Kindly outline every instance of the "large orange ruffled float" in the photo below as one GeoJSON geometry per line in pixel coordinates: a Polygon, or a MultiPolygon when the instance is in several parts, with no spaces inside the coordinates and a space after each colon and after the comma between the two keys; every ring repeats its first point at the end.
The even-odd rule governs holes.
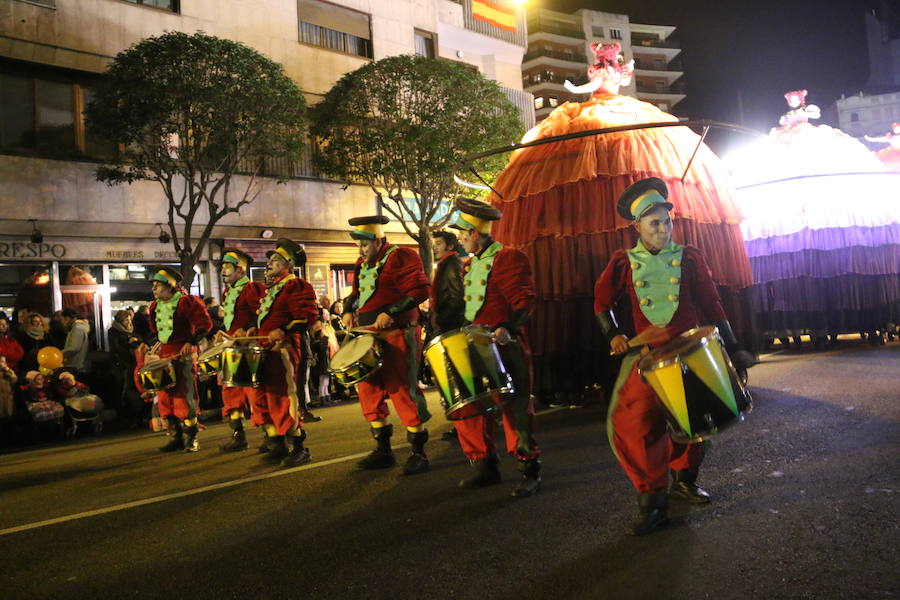
{"type": "MultiPolygon", "coordinates": [[[[630,224],[615,213],[616,198],[633,182],[651,176],[662,178],[669,187],[669,201],[674,204],[674,241],[699,248],[706,256],[735,332],[747,342],[751,336],[750,312],[744,308],[739,291],[751,285],[751,272],[739,226],[742,217],[729,190],[727,172],[712,151],[687,127],[663,127],[623,131],[560,141],[516,150],[494,186],[491,202],[503,211],[502,219],[494,226],[494,237],[506,245],[522,250],[532,262],[538,295],[536,310],[528,329],[535,358],[536,389],[542,394],[578,393],[595,382],[608,385],[616,370],[608,356],[608,346],[595,322],[592,307],[593,286],[615,249],[632,247],[637,238],[630,224]]],[[[525,135],[523,142],[582,131],[636,124],[674,122],[677,118],[635,98],[608,93],[618,89],[617,85],[601,86],[587,102],[566,102],[525,135]]],[[[619,49],[617,44],[592,47],[597,55],[619,49]]],[[[628,310],[617,310],[620,320],[628,319],[628,310]]],[[[593,72],[604,74],[600,59],[593,72]]],[[[605,71],[614,77],[616,68],[610,64],[605,71]]]]}

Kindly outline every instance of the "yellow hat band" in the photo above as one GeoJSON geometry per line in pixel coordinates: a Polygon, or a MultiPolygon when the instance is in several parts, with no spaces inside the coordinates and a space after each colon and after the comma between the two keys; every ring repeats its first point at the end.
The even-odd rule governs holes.
{"type": "Polygon", "coordinates": [[[360,232],[369,234],[373,236],[377,239],[385,237],[384,229],[382,224],[378,223],[374,223],[370,224],[366,224],[356,225],[355,230],[360,232]]]}
{"type": "Polygon", "coordinates": [[[233,252],[227,252],[223,257],[223,262],[231,263],[247,270],[248,265],[247,261],[239,256],[233,252]]]}
{"type": "Polygon", "coordinates": [[[459,213],[459,218],[472,226],[477,232],[484,234],[491,234],[492,221],[481,219],[472,215],[462,212],[459,213]]]}
{"type": "Polygon", "coordinates": [[[285,249],[281,247],[277,247],[274,252],[283,258],[287,262],[292,264],[293,260],[289,253],[285,249]]]}
{"type": "Polygon", "coordinates": [[[154,275],[153,280],[168,284],[173,287],[177,287],[177,282],[174,278],[165,271],[161,270],[154,275]]]}
{"type": "Polygon", "coordinates": [[[650,189],[639,196],[630,204],[630,213],[635,220],[639,219],[642,214],[652,205],[665,203],[666,199],[655,189],[650,189]]]}

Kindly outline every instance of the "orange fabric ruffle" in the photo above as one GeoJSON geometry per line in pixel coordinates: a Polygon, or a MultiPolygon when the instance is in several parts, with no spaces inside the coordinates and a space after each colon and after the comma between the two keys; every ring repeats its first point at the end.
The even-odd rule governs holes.
{"type": "MultiPolygon", "coordinates": [[[[700,139],[698,135],[685,126],[635,130],[591,136],[516,150],[511,156],[507,166],[494,185],[503,198],[492,195],[491,201],[503,209],[509,203],[568,183],[621,176],[660,177],[670,185],[678,181],[677,189],[670,189],[670,200],[675,206],[675,216],[703,221],[738,223],[742,218],[727,186],[728,174],[719,160],[704,143],[700,146],[682,185],[680,181],[700,139]]],[[[645,123],[674,122],[678,120],[652,105],[627,96],[601,95],[582,103],[565,102],[523,137],[523,142],[588,130],[645,123]]],[[[609,191],[615,199],[628,183],[619,180],[609,191]]]]}

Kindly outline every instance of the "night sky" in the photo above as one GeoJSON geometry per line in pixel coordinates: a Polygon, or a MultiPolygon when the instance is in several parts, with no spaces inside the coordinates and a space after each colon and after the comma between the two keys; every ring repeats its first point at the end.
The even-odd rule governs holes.
{"type": "MultiPolygon", "coordinates": [[[[818,104],[823,111],[844,93],[853,94],[865,87],[869,72],[864,23],[865,0],[716,0],[701,2],[694,0],[528,0],[528,8],[540,7],[567,12],[582,8],[630,15],[632,22],[677,25],[675,34],[682,47],[687,97],[671,111],[681,117],[740,122],[739,95],[743,100],[744,124],[764,132],[775,125],[786,108],[783,93],[795,89],[809,89],[807,103],[818,104]]],[[[730,145],[725,140],[712,138],[714,145],[730,145]]]]}

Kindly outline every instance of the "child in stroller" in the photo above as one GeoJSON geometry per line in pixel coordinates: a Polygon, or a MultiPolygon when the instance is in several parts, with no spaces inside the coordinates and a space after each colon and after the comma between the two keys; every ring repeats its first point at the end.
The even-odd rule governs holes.
{"type": "Polygon", "coordinates": [[[30,415],[32,423],[32,440],[37,441],[41,429],[49,425],[56,426],[62,436],[65,432],[64,420],[65,410],[61,404],[51,399],[46,382],[46,377],[38,371],[29,371],[25,376],[26,383],[20,387],[20,392],[30,415]]]}
{"type": "Polygon", "coordinates": [[[54,387],[54,396],[60,403],[65,405],[66,413],[69,419],[69,424],[65,433],[67,438],[75,437],[79,424],[86,423],[91,425],[95,435],[101,435],[103,424],[101,418],[103,403],[99,397],[90,393],[90,389],[85,385],[77,381],[74,374],[69,371],[58,372],[56,383],[54,387]]]}

